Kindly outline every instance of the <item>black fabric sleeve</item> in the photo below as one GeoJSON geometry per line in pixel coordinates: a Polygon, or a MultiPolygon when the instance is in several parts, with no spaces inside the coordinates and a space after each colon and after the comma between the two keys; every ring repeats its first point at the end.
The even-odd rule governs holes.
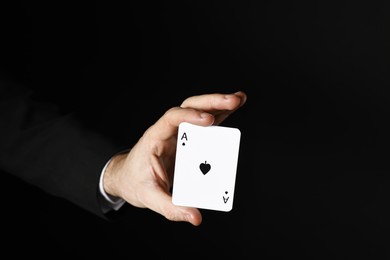
{"type": "Polygon", "coordinates": [[[32,98],[33,92],[26,88],[6,80],[0,80],[0,165],[1,169],[21,179],[42,189],[52,195],[64,198],[77,205],[95,214],[104,217],[98,197],[99,179],[102,170],[106,162],[117,152],[123,149],[103,135],[85,125],[71,113],[61,113],[54,103],[45,103],[36,101],[32,98]]]}

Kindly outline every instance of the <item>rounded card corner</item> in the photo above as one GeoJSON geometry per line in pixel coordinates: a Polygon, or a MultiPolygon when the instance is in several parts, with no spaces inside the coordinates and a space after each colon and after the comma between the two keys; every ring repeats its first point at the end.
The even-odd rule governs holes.
{"type": "Polygon", "coordinates": [[[225,210],[226,213],[227,211],[227,213],[232,211],[233,207],[231,207],[225,210]]]}
{"type": "Polygon", "coordinates": [[[188,123],[184,121],[179,123],[179,127],[184,125],[188,124],[188,123]]]}
{"type": "Polygon", "coordinates": [[[238,128],[233,128],[233,130],[235,130],[238,136],[241,136],[241,130],[238,128]]]}

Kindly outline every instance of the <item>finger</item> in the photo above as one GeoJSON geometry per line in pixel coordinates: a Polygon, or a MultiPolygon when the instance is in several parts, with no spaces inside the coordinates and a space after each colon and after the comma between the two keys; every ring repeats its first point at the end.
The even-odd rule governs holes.
{"type": "Polygon", "coordinates": [[[243,106],[246,102],[247,101],[247,97],[246,93],[242,91],[239,91],[233,94],[237,96],[240,98],[240,103],[239,107],[243,106]]]}
{"type": "Polygon", "coordinates": [[[218,93],[210,94],[204,94],[190,97],[185,100],[181,105],[182,108],[191,108],[204,111],[216,111],[220,110],[220,111],[224,110],[233,111],[237,109],[243,105],[246,101],[247,97],[245,93],[241,91],[231,94],[222,94],[218,93]]]}
{"type": "Polygon", "coordinates": [[[168,194],[163,191],[159,190],[155,190],[148,194],[148,198],[152,199],[145,201],[145,205],[152,210],[162,215],[169,220],[174,221],[180,222],[181,221],[188,222],[195,226],[200,225],[202,221],[202,217],[201,212],[197,208],[177,206],[172,203],[172,197],[168,194]]]}
{"type": "Polygon", "coordinates": [[[213,125],[218,125],[222,122],[234,112],[239,108],[244,105],[247,99],[247,95],[242,91],[240,91],[233,94],[207,94],[196,96],[191,97],[187,99],[183,102],[182,107],[191,107],[195,109],[203,110],[212,113],[215,118],[213,125]]]}
{"type": "Polygon", "coordinates": [[[202,126],[207,126],[212,125],[214,121],[214,117],[212,114],[192,109],[185,109],[178,107],[169,109],[153,126],[148,129],[148,134],[150,134],[153,138],[157,138],[159,140],[164,140],[168,139],[177,134],[177,130],[180,123],[186,122],[202,126]]]}

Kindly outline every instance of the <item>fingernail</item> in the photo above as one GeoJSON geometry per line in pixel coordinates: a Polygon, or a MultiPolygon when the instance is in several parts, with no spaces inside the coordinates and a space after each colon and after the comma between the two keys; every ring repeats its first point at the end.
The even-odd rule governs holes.
{"type": "Polygon", "coordinates": [[[246,103],[247,99],[247,95],[244,95],[243,99],[241,100],[241,104],[242,104],[246,103]]]}
{"type": "Polygon", "coordinates": [[[203,114],[202,112],[200,116],[202,117],[200,118],[205,118],[212,117],[212,115],[208,113],[203,112],[203,114]]]}
{"type": "MultiPolygon", "coordinates": [[[[244,97],[241,99],[241,104],[244,104],[245,103],[247,99],[247,95],[240,95],[244,97]]],[[[242,93],[242,91],[238,91],[233,94],[234,95],[238,95],[236,94],[242,93]]]]}

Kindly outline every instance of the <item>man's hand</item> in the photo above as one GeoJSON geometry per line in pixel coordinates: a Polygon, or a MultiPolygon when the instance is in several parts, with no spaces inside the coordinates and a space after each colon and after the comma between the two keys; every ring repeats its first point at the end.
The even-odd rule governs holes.
{"type": "Polygon", "coordinates": [[[206,94],[189,97],[182,103],[180,107],[174,107],[170,109],[153,125],[148,128],[136,144],[129,152],[116,155],[111,161],[106,170],[104,178],[104,188],[107,193],[113,196],[122,198],[131,205],[142,208],[148,208],[164,216],[171,221],[185,221],[197,226],[201,224],[202,220],[202,216],[199,210],[195,208],[172,205],[171,190],[172,186],[178,127],[181,122],[186,122],[202,126],[218,125],[226,119],[232,113],[245,104],[246,100],[246,94],[242,91],[232,94],[206,94]]]}

